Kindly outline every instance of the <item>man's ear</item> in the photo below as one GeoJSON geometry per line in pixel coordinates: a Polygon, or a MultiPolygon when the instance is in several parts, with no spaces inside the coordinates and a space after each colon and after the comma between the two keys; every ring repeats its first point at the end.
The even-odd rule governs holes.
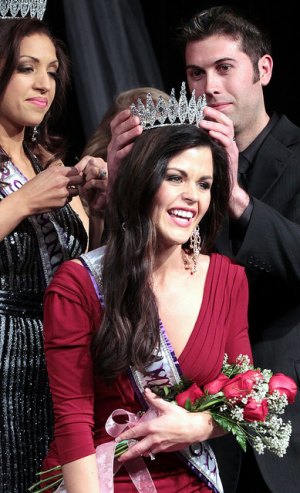
{"type": "Polygon", "coordinates": [[[267,54],[260,58],[260,59],[258,63],[258,67],[260,76],[260,81],[263,86],[267,85],[271,79],[273,67],[273,60],[271,56],[267,54]]]}

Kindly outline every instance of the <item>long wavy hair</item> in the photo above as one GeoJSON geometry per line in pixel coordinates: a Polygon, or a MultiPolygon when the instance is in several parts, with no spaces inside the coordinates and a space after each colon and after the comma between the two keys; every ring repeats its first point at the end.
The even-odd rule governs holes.
{"type": "MultiPolygon", "coordinates": [[[[47,36],[52,42],[55,48],[59,66],[57,73],[55,98],[50,108],[39,127],[38,144],[31,141],[32,127],[26,127],[24,140],[27,146],[38,158],[44,164],[50,164],[45,159],[45,153],[42,153],[39,145],[41,146],[52,155],[50,162],[63,157],[65,151],[62,139],[57,136],[49,135],[48,127],[60,113],[63,107],[66,93],[66,89],[70,81],[69,76],[69,61],[65,46],[62,41],[53,36],[48,26],[42,20],[27,18],[22,19],[11,19],[1,20],[0,33],[0,99],[1,99],[19,62],[20,44],[24,37],[36,34],[41,34],[47,36]]],[[[7,155],[0,153],[0,167],[7,159],[7,155]]]]}
{"type": "Polygon", "coordinates": [[[113,187],[107,207],[107,220],[109,224],[109,233],[102,274],[105,308],[102,323],[93,340],[92,351],[96,372],[108,379],[114,378],[133,364],[142,371],[155,357],[155,350],[159,342],[159,318],[155,296],[152,289],[151,280],[157,245],[156,229],[153,223],[152,212],[156,193],[165,178],[168,162],[181,151],[196,147],[207,147],[211,149],[213,160],[213,184],[211,190],[211,202],[205,218],[205,228],[201,231],[203,238],[202,251],[209,254],[213,249],[214,241],[228,207],[230,184],[227,159],[224,149],[203,130],[191,125],[180,125],[163,127],[145,131],[136,140],[130,153],[123,161],[113,187]]]}

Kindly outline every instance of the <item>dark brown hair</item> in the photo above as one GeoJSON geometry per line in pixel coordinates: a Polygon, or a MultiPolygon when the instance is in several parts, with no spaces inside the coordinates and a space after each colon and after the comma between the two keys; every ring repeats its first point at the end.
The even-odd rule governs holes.
{"type": "MultiPolygon", "coordinates": [[[[37,19],[25,18],[23,19],[6,19],[0,21],[0,98],[2,97],[11,78],[19,63],[20,45],[23,38],[29,36],[36,34],[42,34],[48,37],[52,42],[55,48],[57,57],[59,64],[57,75],[55,96],[51,107],[39,127],[39,132],[38,143],[50,153],[54,155],[52,160],[61,158],[63,154],[63,148],[61,139],[56,136],[50,136],[48,132],[48,127],[51,120],[59,114],[62,109],[65,99],[66,89],[69,82],[69,61],[64,44],[59,40],[53,36],[49,28],[44,22],[37,19]]],[[[45,161],[45,154],[40,153],[39,146],[31,141],[32,128],[25,128],[25,141],[28,147],[41,161],[45,161]]],[[[0,156],[0,163],[6,160],[5,155],[0,156]]]]}
{"type": "Polygon", "coordinates": [[[213,184],[211,190],[211,202],[204,221],[201,221],[202,249],[203,253],[211,253],[215,238],[227,209],[229,197],[229,179],[227,157],[224,149],[203,130],[191,125],[179,125],[162,127],[145,131],[136,139],[132,151],[121,164],[107,207],[107,221],[110,233],[108,239],[103,268],[103,291],[105,302],[105,310],[102,324],[93,341],[92,350],[96,371],[108,379],[126,370],[132,362],[137,368],[142,369],[154,358],[153,353],[159,341],[159,322],[155,298],[151,285],[151,278],[157,245],[156,231],[152,218],[152,212],[154,197],[166,175],[168,162],[181,151],[195,147],[207,147],[211,149],[213,161],[213,184]]]}
{"type": "Polygon", "coordinates": [[[214,35],[223,35],[239,41],[241,50],[249,57],[252,63],[254,72],[254,83],[259,79],[259,72],[258,63],[261,57],[267,54],[271,55],[272,50],[270,38],[265,28],[247,19],[240,14],[238,10],[228,6],[218,6],[197,13],[179,27],[177,38],[184,48],[190,42],[202,40],[214,35]]]}

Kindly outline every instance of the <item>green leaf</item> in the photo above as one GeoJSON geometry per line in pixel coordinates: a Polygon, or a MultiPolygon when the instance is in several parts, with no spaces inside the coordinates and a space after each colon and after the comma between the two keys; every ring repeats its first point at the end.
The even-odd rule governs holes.
{"type": "Polygon", "coordinates": [[[234,435],[238,443],[244,452],[246,452],[247,441],[247,437],[245,432],[242,427],[238,424],[230,420],[226,417],[215,413],[212,413],[213,418],[218,425],[222,427],[225,431],[230,432],[234,435]]]}
{"type": "Polygon", "coordinates": [[[192,407],[192,406],[190,398],[188,398],[185,403],[184,406],[185,409],[189,411],[191,411],[192,407]]]}

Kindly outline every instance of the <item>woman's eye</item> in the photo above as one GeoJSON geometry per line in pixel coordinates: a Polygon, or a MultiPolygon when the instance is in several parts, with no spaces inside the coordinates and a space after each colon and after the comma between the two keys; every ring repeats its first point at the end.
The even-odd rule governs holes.
{"type": "Polygon", "coordinates": [[[182,181],[182,177],[178,175],[168,175],[166,178],[167,181],[178,182],[178,183],[182,181]]]}
{"type": "Polygon", "coordinates": [[[17,69],[18,72],[23,73],[27,73],[33,71],[33,68],[30,66],[19,66],[17,69]]]}
{"type": "Polygon", "coordinates": [[[203,190],[207,190],[211,188],[211,184],[207,182],[199,182],[198,185],[199,188],[203,190]]]}
{"type": "Polygon", "coordinates": [[[55,80],[59,79],[58,78],[58,74],[55,70],[55,72],[48,72],[48,75],[55,80]]]}

